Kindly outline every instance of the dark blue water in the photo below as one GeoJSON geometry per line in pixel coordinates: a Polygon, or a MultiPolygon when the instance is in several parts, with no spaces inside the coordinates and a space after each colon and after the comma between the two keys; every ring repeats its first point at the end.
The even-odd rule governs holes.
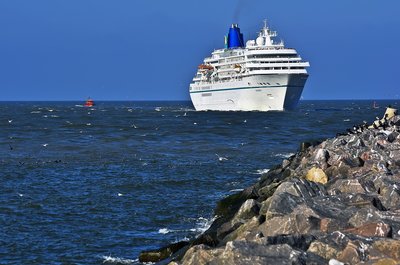
{"type": "Polygon", "coordinates": [[[371,101],[302,101],[295,112],[195,112],[189,102],[100,102],[93,108],[83,108],[75,102],[4,102],[0,104],[0,264],[65,264],[134,263],[141,250],[159,247],[166,244],[195,236],[208,226],[215,203],[221,198],[256,182],[262,172],[296,152],[300,142],[327,138],[365,120],[370,122],[377,116],[382,117],[386,104],[398,105],[395,101],[377,101],[381,108],[373,110],[371,101]]]}

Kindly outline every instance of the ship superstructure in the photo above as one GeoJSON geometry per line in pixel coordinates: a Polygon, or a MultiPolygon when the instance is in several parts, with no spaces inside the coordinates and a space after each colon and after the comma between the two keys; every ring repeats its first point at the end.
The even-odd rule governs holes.
{"type": "Polygon", "coordinates": [[[243,36],[237,24],[232,24],[228,34],[225,38],[225,48],[216,50],[198,66],[198,70],[190,86],[190,96],[196,110],[246,111],[255,111],[284,110],[293,109],[298,103],[308,76],[306,68],[309,67],[309,62],[303,61],[294,48],[285,48],[283,41],[275,42],[274,38],[278,35],[275,31],[270,30],[265,20],[264,26],[255,40],[248,40],[244,46],[243,36]]]}

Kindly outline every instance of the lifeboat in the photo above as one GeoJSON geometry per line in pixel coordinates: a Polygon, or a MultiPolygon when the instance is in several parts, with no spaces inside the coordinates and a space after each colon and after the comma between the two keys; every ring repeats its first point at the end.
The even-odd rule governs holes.
{"type": "Polygon", "coordinates": [[[200,64],[198,67],[199,70],[212,70],[214,69],[213,66],[206,64],[200,64]]]}
{"type": "Polygon", "coordinates": [[[89,98],[89,100],[88,98],[84,105],[86,107],[93,107],[95,105],[93,100],[89,98]]]}
{"type": "Polygon", "coordinates": [[[234,67],[235,71],[239,73],[240,72],[242,71],[242,68],[240,64],[235,64],[234,67]]]}

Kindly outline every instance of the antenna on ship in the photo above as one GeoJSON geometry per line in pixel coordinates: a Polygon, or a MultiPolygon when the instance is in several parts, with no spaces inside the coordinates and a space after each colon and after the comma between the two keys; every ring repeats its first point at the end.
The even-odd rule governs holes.
{"type": "Polygon", "coordinates": [[[264,24],[264,29],[268,28],[267,27],[267,19],[265,19],[263,20],[264,24]]]}

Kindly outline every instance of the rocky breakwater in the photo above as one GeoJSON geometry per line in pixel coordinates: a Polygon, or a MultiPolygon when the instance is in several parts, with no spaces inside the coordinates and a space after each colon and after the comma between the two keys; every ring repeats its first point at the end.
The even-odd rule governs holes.
{"type": "Polygon", "coordinates": [[[262,176],[258,183],[237,194],[229,196],[218,203],[215,213],[217,217],[209,230],[190,242],[175,244],[159,250],[143,252],[140,257],[140,261],[157,261],[168,256],[170,264],[192,265],[197,264],[391,264],[400,264],[400,118],[394,109],[388,109],[383,119],[375,121],[371,126],[357,126],[346,133],[314,145],[303,144],[300,151],[262,176]]]}

